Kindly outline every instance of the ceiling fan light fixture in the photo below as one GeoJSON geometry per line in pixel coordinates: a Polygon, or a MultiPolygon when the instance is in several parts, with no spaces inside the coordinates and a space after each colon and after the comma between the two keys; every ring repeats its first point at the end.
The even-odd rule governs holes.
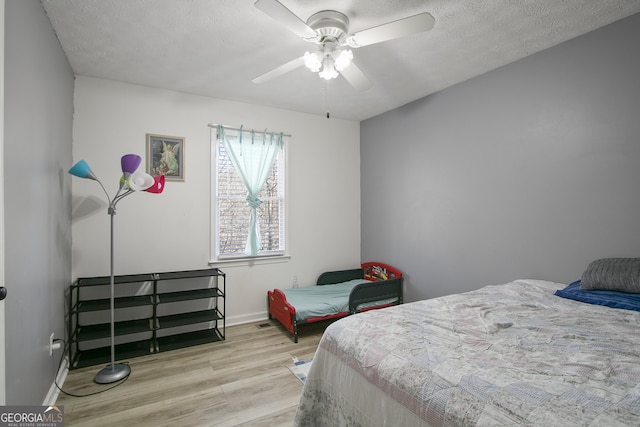
{"type": "Polygon", "coordinates": [[[322,66],[322,56],[320,52],[305,52],[304,57],[304,64],[307,68],[313,72],[319,72],[322,66]]]}
{"type": "Polygon", "coordinates": [[[333,53],[335,60],[335,69],[340,72],[342,71],[351,65],[353,57],[353,53],[349,48],[344,50],[338,50],[333,53]]]}

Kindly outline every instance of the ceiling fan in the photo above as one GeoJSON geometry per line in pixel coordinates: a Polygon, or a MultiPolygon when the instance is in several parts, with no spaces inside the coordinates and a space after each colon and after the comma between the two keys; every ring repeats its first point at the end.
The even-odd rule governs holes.
{"type": "Polygon", "coordinates": [[[356,90],[363,91],[371,87],[372,83],[353,62],[353,52],[348,48],[358,48],[422,32],[432,29],[435,21],[430,13],[422,13],[367,29],[354,33],[349,33],[349,18],[339,11],[325,10],[313,14],[305,23],[277,0],[256,0],[255,7],[281,23],[304,40],[317,45],[316,50],[305,54],[253,79],[253,83],[262,83],[284,74],[304,65],[313,72],[317,72],[322,79],[331,80],[341,74],[356,90]]]}

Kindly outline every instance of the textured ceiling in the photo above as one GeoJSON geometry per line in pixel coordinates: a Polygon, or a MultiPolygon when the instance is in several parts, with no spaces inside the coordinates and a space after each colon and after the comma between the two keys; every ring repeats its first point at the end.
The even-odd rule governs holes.
{"type": "Polygon", "coordinates": [[[347,15],[350,21],[349,31],[354,32],[422,12],[428,12],[435,17],[435,26],[431,31],[353,50],[354,61],[373,83],[373,87],[363,92],[355,91],[342,77],[326,82],[303,67],[263,84],[251,83],[253,78],[301,55],[313,46],[253,6],[254,0],[41,0],[75,74],[95,77],[316,114],[331,112],[332,117],[356,120],[366,119],[631,15],[640,12],[640,0],[630,0],[286,0],[279,1],[304,21],[319,10],[338,10],[347,15]]]}

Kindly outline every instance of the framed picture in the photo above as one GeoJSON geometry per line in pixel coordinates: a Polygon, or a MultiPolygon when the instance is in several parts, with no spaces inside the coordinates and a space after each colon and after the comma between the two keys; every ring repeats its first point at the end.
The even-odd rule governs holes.
{"type": "Polygon", "coordinates": [[[184,159],[185,154],[185,138],[172,136],[148,134],[146,136],[146,171],[152,176],[165,175],[165,181],[185,181],[184,159]]]}

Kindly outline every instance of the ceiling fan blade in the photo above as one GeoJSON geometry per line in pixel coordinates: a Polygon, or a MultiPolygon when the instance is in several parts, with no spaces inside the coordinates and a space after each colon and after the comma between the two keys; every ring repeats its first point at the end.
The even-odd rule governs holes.
{"type": "Polygon", "coordinates": [[[299,57],[280,66],[268,72],[256,77],[251,81],[254,83],[263,83],[284,74],[304,65],[304,57],[299,57]]]}
{"type": "Polygon", "coordinates": [[[317,36],[315,31],[283,5],[276,0],[257,0],[254,5],[260,10],[285,26],[293,32],[303,38],[314,38],[317,36]]]}
{"type": "Polygon", "coordinates": [[[347,40],[348,45],[355,48],[374,44],[430,30],[434,27],[435,19],[431,14],[425,12],[378,26],[357,32],[350,36],[347,40]]]}
{"type": "Polygon", "coordinates": [[[370,81],[356,64],[352,62],[351,64],[340,72],[350,85],[351,84],[357,91],[364,91],[370,88],[372,85],[371,81],[370,81]]]}

